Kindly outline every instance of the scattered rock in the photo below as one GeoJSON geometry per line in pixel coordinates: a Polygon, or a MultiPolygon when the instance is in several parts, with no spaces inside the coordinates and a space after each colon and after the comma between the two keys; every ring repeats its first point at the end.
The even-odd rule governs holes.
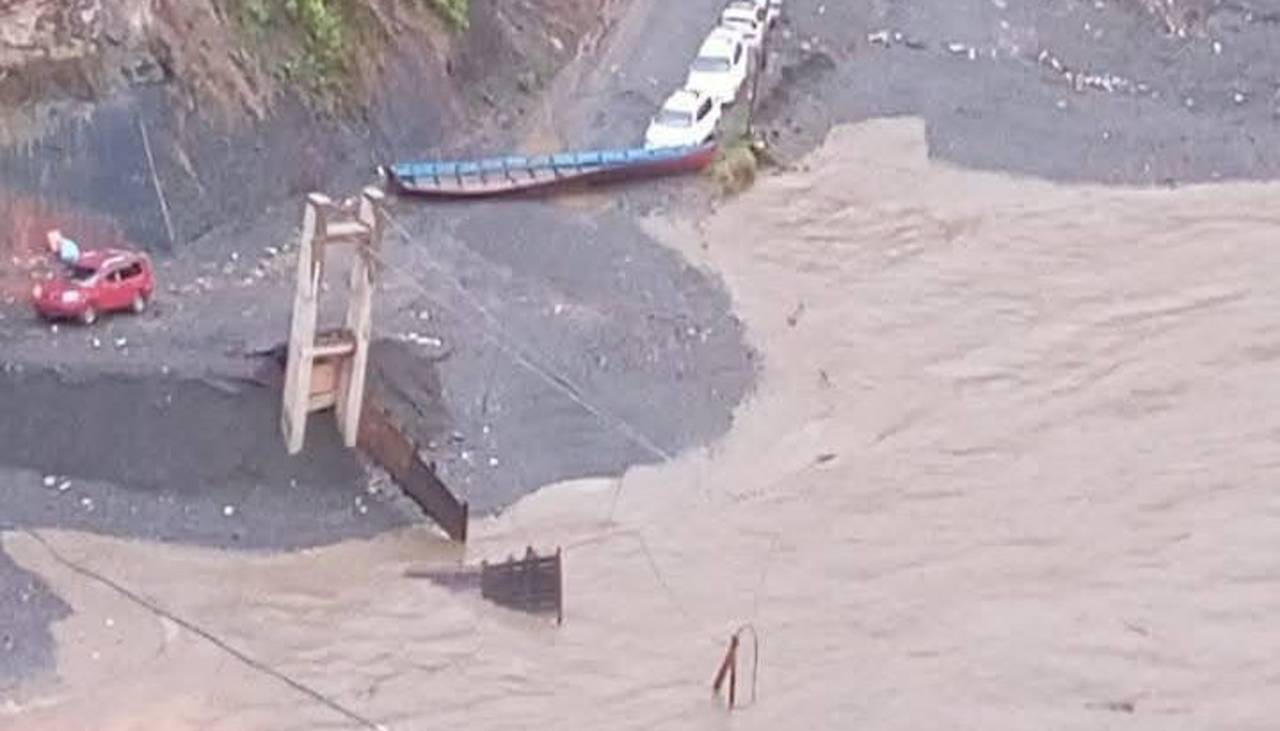
{"type": "Polygon", "coordinates": [[[65,480],[57,486],[58,492],[67,492],[71,488],[72,484],[70,480],[65,480]]]}
{"type": "Polygon", "coordinates": [[[44,487],[49,488],[53,488],[57,483],[57,477],[53,475],[45,475],[43,478],[43,483],[44,487]]]}
{"type": "Polygon", "coordinates": [[[94,507],[93,500],[89,497],[83,497],[80,501],[80,505],[87,511],[92,511],[94,507]]]}
{"type": "Polygon", "coordinates": [[[273,246],[268,246],[264,248],[264,252],[270,257],[276,257],[279,253],[279,249],[273,246]]]}
{"type": "Polygon", "coordinates": [[[91,345],[93,349],[101,349],[101,340],[95,336],[91,338],[91,345]]]}
{"type": "Polygon", "coordinates": [[[522,93],[530,94],[537,90],[539,85],[537,74],[532,71],[525,71],[518,75],[516,82],[517,87],[522,93]]]}
{"type": "Polygon", "coordinates": [[[442,339],[435,337],[422,335],[415,332],[410,332],[399,335],[398,339],[404,342],[412,343],[417,345],[435,348],[441,348],[444,344],[442,339]]]}
{"type": "Polygon", "coordinates": [[[232,251],[229,256],[230,260],[233,262],[238,262],[240,256],[238,252],[232,251]]]}
{"type": "Polygon", "coordinates": [[[500,463],[498,457],[490,457],[488,461],[490,467],[497,467],[500,463]]]}
{"type": "Polygon", "coordinates": [[[229,518],[234,516],[236,513],[236,508],[232,505],[227,505],[223,506],[222,512],[224,516],[229,518]]]}
{"type": "Polygon", "coordinates": [[[116,349],[120,350],[126,348],[128,344],[128,339],[125,337],[119,337],[114,340],[114,345],[116,349]]]}

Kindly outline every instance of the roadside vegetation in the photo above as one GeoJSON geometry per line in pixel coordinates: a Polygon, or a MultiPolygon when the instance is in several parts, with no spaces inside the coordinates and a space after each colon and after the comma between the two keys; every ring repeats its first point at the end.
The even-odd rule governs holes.
{"type": "MultiPolygon", "coordinates": [[[[309,99],[331,109],[352,101],[353,93],[358,87],[358,49],[371,47],[381,33],[390,32],[379,24],[376,10],[369,4],[378,0],[226,0],[230,16],[236,20],[244,44],[268,73],[282,83],[301,90],[309,99]]],[[[436,13],[455,31],[465,31],[469,24],[469,0],[415,0],[436,13]]]]}
{"type": "Polygon", "coordinates": [[[755,141],[745,133],[740,133],[723,141],[716,159],[709,168],[709,175],[723,194],[730,195],[741,193],[753,185],[757,176],[759,165],[755,150],[755,141]]]}
{"type": "Polygon", "coordinates": [[[728,196],[743,192],[754,184],[761,162],[758,152],[759,144],[751,132],[749,118],[752,111],[750,103],[738,104],[722,118],[719,150],[716,158],[708,170],[708,174],[722,194],[728,196]]]}

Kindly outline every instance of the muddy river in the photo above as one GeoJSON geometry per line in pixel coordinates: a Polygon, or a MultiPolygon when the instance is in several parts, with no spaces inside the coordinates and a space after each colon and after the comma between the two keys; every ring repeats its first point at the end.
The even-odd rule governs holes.
{"type": "Polygon", "coordinates": [[[800,170],[770,177],[699,225],[650,221],[672,247],[725,279],[764,363],[759,389],[739,410],[731,432],[710,448],[609,481],[557,485],[474,527],[466,559],[500,558],[526,545],[566,547],[567,612],[561,629],[403,575],[405,569],[463,559],[423,528],[285,556],[154,545],[68,532],[4,535],[4,549],[23,567],[40,575],[75,611],[55,626],[60,682],[35,682],[0,707],[5,729],[270,729],[372,728],[921,729],[1273,728],[1280,703],[1273,660],[1280,655],[1280,499],[1273,487],[1280,472],[1280,308],[1279,185],[1241,184],[1158,190],[1071,187],[951,168],[928,160],[922,122],[905,119],[838,128],[800,170]],[[709,683],[731,630],[751,622],[762,640],[756,704],[730,716],[710,698],[709,683]],[[353,718],[54,559],[50,547],[350,712],[353,718]]]}

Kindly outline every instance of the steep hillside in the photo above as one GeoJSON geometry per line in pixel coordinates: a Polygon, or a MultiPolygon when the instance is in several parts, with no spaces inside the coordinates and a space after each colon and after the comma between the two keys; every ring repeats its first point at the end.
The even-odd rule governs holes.
{"type": "Polygon", "coordinates": [[[0,245],[16,252],[33,246],[32,235],[52,220],[82,224],[91,242],[124,238],[152,249],[181,245],[224,223],[244,219],[274,202],[316,187],[337,188],[358,185],[386,158],[495,142],[526,113],[543,82],[606,22],[608,0],[275,0],[0,0],[0,245]]]}

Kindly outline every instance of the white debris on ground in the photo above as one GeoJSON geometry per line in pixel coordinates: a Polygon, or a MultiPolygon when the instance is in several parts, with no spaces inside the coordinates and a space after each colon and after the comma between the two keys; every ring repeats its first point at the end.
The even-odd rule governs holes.
{"type": "Polygon", "coordinates": [[[415,332],[397,334],[396,339],[399,341],[432,348],[441,348],[444,344],[443,340],[437,337],[423,335],[415,332]]]}
{"type": "Polygon", "coordinates": [[[1040,51],[1036,59],[1038,63],[1052,70],[1077,92],[1082,92],[1088,89],[1110,93],[1138,94],[1147,92],[1149,86],[1115,74],[1107,73],[1088,73],[1074,69],[1061,61],[1059,57],[1051,51],[1045,49],[1040,51]]]}
{"type": "Polygon", "coordinates": [[[233,517],[236,513],[236,508],[232,505],[228,504],[223,507],[222,512],[225,517],[233,517]]]}

